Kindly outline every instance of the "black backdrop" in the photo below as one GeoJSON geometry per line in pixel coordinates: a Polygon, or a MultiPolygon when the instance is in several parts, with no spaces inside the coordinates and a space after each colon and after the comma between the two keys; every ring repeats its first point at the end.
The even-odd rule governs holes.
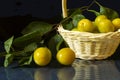
{"type": "MultiPolygon", "coordinates": [[[[1,40],[5,40],[6,39],[12,35],[19,36],[20,31],[29,23],[34,20],[39,20],[46,21],[52,23],[59,22],[59,20],[58,19],[62,12],[61,11],[61,0],[2,0],[0,3],[0,38],[1,40]]],[[[90,4],[92,0],[67,0],[67,6],[69,9],[74,8],[80,7],[83,6],[88,5],[90,4]]],[[[119,0],[97,0],[98,2],[104,6],[109,7],[113,9],[114,9],[120,13],[119,2],[119,0]]],[[[90,15],[88,15],[88,17],[93,17],[90,15]]]]}

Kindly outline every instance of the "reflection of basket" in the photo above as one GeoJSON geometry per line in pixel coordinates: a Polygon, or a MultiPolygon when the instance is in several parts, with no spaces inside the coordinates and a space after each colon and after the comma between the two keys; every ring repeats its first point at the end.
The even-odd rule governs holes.
{"type": "Polygon", "coordinates": [[[116,67],[115,62],[112,60],[97,61],[93,61],[79,60],[76,59],[72,66],[75,68],[75,77],[74,75],[73,80],[120,80],[120,76],[119,75],[120,73],[116,67]]]}
{"type": "Polygon", "coordinates": [[[73,31],[65,30],[62,25],[60,25],[59,24],[58,31],[63,38],[67,43],[72,50],[76,53],[76,58],[79,58],[87,60],[91,60],[98,59],[96,60],[105,59],[109,57],[113,54],[114,54],[114,53],[117,48],[119,44],[120,38],[120,32],[119,30],[115,32],[102,33],[94,34],[96,33],[83,32],[73,31]]]}

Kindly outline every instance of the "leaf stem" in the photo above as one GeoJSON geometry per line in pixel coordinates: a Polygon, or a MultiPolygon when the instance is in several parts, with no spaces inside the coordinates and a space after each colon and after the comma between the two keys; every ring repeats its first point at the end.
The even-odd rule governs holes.
{"type": "Polygon", "coordinates": [[[95,0],[93,1],[99,6],[103,6],[95,0]]]}
{"type": "Polygon", "coordinates": [[[94,0],[87,6],[86,5],[86,10],[90,10],[89,9],[93,4],[97,2],[98,1],[94,0]]]}

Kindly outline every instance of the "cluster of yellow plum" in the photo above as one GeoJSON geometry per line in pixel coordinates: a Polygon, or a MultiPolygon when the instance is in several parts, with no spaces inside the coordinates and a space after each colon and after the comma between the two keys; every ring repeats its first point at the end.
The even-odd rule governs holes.
{"type": "Polygon", "coordinates": [[[94,21],[92,21],[86,18],[82,19],[79,21],[78,22],[77,27],[72,29],[72,31],[89,32],[96,33],[100,33],[113,32],[119,29],[120,27],[120,18],[116,18],[112,20],[108,19],[107,16],[103,15],[100,15],[96,17],[94,21]]]}

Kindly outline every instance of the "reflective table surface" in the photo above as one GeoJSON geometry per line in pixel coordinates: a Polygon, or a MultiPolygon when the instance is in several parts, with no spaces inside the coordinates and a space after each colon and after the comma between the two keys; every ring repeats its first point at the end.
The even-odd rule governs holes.
{"type": "Polygon", "coordinates": [[[6,68],[5,68],[2,66],[0,66],[0,80],[120,80],[120,60],[108,60],[92,61],[88,61],[77,59],[76,59],[72,66],[66,67],[65,66],[61,67],[53,67],[55,66],[49,67],[50,66],[42,67],[16,67],[15,68],[16,64],[13,64],[6,68]]]}

